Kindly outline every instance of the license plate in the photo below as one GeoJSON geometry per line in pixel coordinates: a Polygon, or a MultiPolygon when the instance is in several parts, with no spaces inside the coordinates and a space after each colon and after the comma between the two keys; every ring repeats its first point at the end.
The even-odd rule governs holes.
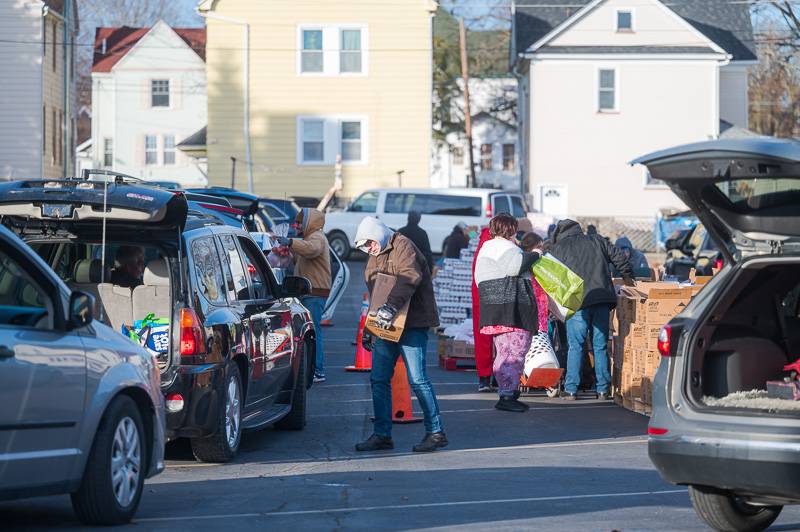
{"type": "Polygon", "coordinates": [[[65,218],[72,218],[74,206],[70,204],[42,204],[41,209],[43,219],[44,218],[54,218],[58,219],[65,218]]]}

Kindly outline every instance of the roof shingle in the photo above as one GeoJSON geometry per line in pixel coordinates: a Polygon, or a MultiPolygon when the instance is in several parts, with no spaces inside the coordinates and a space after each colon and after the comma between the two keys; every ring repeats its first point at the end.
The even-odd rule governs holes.
{"type": "MultiPolygon", "coordinates": [[[[92,72],[110,72],[117,63],[149,32],[151,28],[136,28],[123,26],[121,27],[97,27],[95,36],[92,72]],[[105,53],[102,45],[105,40],[105,53]]],[[[172,28],[199,57],[205,62],[206,28],[172,28]]]]}

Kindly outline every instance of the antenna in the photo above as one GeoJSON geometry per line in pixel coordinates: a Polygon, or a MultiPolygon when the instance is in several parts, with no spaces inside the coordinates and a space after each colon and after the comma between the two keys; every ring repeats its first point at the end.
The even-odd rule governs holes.
{"type": "MultiPolygon", "coordinates": [[[[107,202],[108,180],[104,180],[103,209],[102,228],[101,251],[101,284],[104,284],[105,280],[105,267],[106,245],[106,233],[107,211],[107,202]]],[[[100,305],[100,318],[103,322],[105,318],[104,313],[104,305],[100,305]]],[[[88,179],[88,175],[87,177],[88,170],[84,170],[84,179],[88,179]]]]}

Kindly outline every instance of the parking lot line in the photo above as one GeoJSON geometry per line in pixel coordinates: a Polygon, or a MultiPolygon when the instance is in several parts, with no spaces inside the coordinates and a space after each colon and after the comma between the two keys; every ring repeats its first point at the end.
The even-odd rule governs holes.
{"type": "Polygon", "coordinates": [[[629,497],[644,497],[687,493],[685,488],[669,490],[610,493],[604,493],[552,496],[519,498],[504,499],[459,501],[397,505],[352,507],[309,510],[241,513],[183,516],[147,518],[135,519],[135,523],[177,522],[183,521],[238,518],[269,517],[281,517],[307,515],[322,515],[334,513],[345,513],[418,509],[452,507],[471,505],[531,503],[602,498],[629,497]]]}
{"type": "MultiPolygon", "coordinates": [[[[612,408],[616,405],[588,405],[586,406],[563,406],[541,407],[531,407],[528,411],[550,411],[576,409],[584,410],[585,409],[612,408]]],[[[328,414],[307,415],[311,418],[328,418],[345,417],[371,415],[368,413],[360,412],[354,413],[328,414]]],[[[482,412],[487,412],[494,411],[497,409],[493,408],[466,409],[442,410],[439,412],[443,414],[482,412]]],[[[422,415],[422,412],[414,412],[413,415],[422,415]]]]}

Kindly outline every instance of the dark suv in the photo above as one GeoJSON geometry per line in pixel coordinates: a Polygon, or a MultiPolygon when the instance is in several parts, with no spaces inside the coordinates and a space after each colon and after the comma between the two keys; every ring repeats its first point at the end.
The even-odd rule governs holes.
{"type": "Polygon", "coordinates": [[[800,391],[796,375],[784,371],[800,354],[800,143],[791,140],[752,139],[713,141],[683,146],[648,155],[634,162],[646,165],[653,177],[664,181],[696,213],[723,256],[725,266],[675,319],[662,329],[659,344],[662,360],[653,384],[653,412],[648,430],[650,458],[666,481],[687,485],[696,512],[714,529],[730,531],[764,530],[776,519],[784,505],[800,503],[800,404],[790,391],[800,391]],[[771,380],[790,392],[787,399],[769,391],[771,380]]]}
{"type": "Polygon", "coordinates": [[[262,253],[246,231],[223,224],[215,218],[189,212],[185,193],[134,184],[119,176],[105,182],[81,179],[18,181],[0,184],[0,213],[3,223],[22,236],[71,288],[95,295],[97,303],[96,316],[116,330],[148,347],[157,359],[166,402],[168,438],[189,437],[196,457],[204,461],[229,461],[237,454],[242,429],[254,429],[275,423],[280,427],[299,431],[306,424],[306,392],[312,381],[314,357],[314,329],[308,313],[297,298],[310,292],[308,280],[290,276],[278,285],[262,253]]]}

